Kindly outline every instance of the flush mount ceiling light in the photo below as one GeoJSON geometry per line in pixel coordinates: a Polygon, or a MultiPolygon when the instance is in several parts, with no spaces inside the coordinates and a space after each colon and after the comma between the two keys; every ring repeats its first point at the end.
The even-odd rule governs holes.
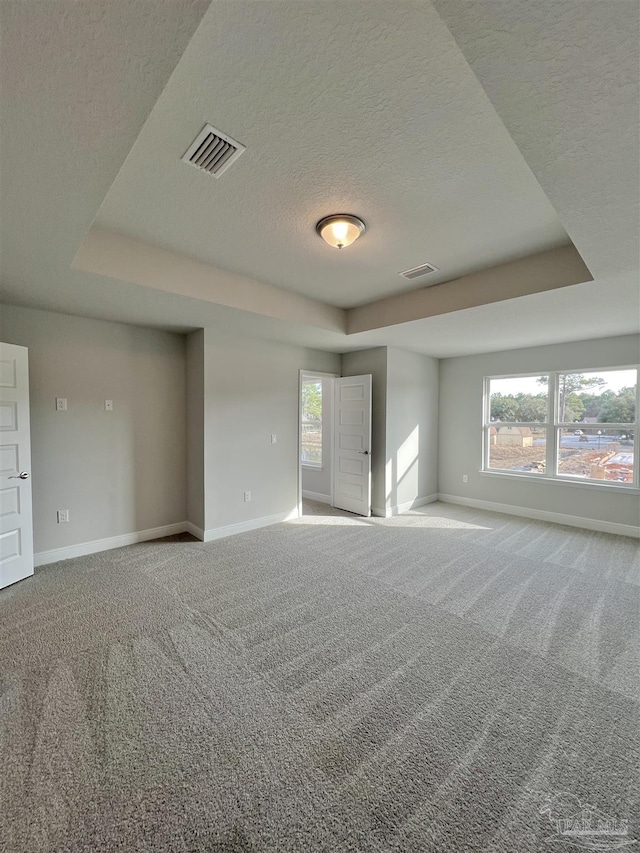
{"type": "Polygon", "coordinates": [[[344,214],[338,214],[325,217],[317,223],[316,228],[317,233],[331,246],[340,249],[350,245],[360,236],[365,232],[365,223],[360,219],[352,215],[344,214]]]}

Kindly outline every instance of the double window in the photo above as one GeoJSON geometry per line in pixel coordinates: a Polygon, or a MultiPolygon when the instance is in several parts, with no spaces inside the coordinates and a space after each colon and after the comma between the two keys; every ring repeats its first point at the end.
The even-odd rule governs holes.
{"type": "Polygon", "coordinates": [[[634,462],[638,455],[638,368],[620,368],[525,375],[486,377],[484,400],[484,450],[483,471],[525,475],[541,478],[638,488],[638,467],[634,462]]]}

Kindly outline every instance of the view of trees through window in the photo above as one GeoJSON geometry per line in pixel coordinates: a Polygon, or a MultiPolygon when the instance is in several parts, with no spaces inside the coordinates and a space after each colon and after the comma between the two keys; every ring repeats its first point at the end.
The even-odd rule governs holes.
{"type": "MultiPolygon", "coordinates": [[[[633,423],[635,415],[635,371],[617,371],[631,374],[628,379],[634,383],[615,391],[605,388],[607,381],[603,374],[560,374],[558,401],[558,423],[578,422],[587,417],[601,423],[633,423]]],[[[518,381],[515,377],[504,380],[492,380],[491,407],[491,421],[544,422],[547,418],[548,396],[548,377],[543,376],[534,380],[541,386],[539,391],[505,393],[493,390],[494,386],[518,381]]]]}
{"type": "Polygon", "coordinates": [[[485,423],[485,467],[494,470],[615,482],[634,485],[634,451],[637,428],[636,395],[637,369],[622,370],[555,373],[550,375],[488,378],[488,419],[485,423]]]}
{"type": "Polygon", "coordinates": [[[322,382],[318,380],[303,380],[302,387],[301,448],[301,459],[303,463],[318,466],[322,464],[322,382]]]}

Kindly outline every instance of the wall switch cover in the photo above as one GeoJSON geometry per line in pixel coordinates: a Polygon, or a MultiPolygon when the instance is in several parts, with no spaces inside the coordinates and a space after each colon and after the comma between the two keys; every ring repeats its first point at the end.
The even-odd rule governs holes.
{"type": "Polygon", "coordinates": [[[113,401],[111,400],[105,400],[104,403],[105,411],[110,412],[114,411],[113,410],[113,401]]]}
{"type": "Polygon", "coordinates": [[[276,444],[277,442],[277,434],[271,434],[271,444],[276,444]]]}

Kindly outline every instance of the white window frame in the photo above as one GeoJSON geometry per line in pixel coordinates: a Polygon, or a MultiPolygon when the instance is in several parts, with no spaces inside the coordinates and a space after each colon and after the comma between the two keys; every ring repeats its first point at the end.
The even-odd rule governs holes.
{"type": "Polygon", "coordinates": [[[633,364],[616,367],[573,368],[553,371],[542,370],[534,373],[521,373],[484,376],[483,390],[482,428],[483,432],[481,473],[502,477],[524,478],[532,480],[576,485],[629,492],[640,490],[640,466],[638,458],[638,452],[640,445],[640,365],[633,364]],[[636,394],[635,421],[631,423],[608,423],[602,425],[610,430],[634,430],[634,467],[633,482],[628,484],[612,481],[604,481],[557,473],[560,434],[562,429],[576,429],[575,422],[558,422],[558,406],[559,376],[568,374],[603,373],[621,370],[636,370],[636,394]],[[490,428],[496,426],[496,422],[491,422],[490,384],[492,380],[548,376],[547,421],[540,422],[501,421],[499,426],[541,428],[546,431],[545,471],[541,473],[523,472],[489,467],[490,455],[490,428]]]}

